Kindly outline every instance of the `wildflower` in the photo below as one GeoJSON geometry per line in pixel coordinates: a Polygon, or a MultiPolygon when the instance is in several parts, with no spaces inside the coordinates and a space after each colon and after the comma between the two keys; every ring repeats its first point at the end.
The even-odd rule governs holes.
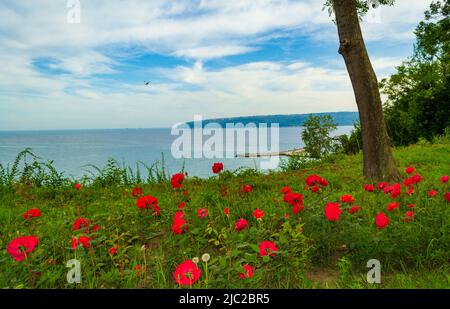
{"type": "Polygon", "coordinates": [[[82,186],[80,185],[82,184],[77,183],[76,182],[74,186],[76,190],[80,190],[82,186]]]}
{"type": "Polygon", "coordinates": [[[180,173],[176,173],[178,174],[174,174],[171,178],[171,184],[174,189],[178,189],[182,188],[182,184],[184,180],[184,174],[180,173]]]}
{"type": "Polygon", "coordinates": [[[268,255],[272,257],[276,255],[275,254],[278,250],[279,249],[275,246],[274,242],[268,241],[263,241],[259,246],[260,252],[260,256],[264,256],[268,255]]]}
{"type": "Polygon", "coordinates": [[[186,203],[185,202],[181,202],[178,206],[178,210],[179,208],[180,210],[184,208],[186,205],[186,203]]]}
{"type": "Polygon", "coordinates": [[[437,195],[439,193],[435,190],[429,190],[431,191],[427,191],[429,192],[427,193],[429,197],[433,197],[437,195]]]}
{"type": "Polygon", "coordinates": [[[371,184],[363,184],[365,185],[363,187],[365,191],[370,192],[374,192],[375,189],[373,185],[371,184]]]}
{"type": "Polygon", "coordinates": [[[293,213],[296,214],[301,210],[304,210],[303,202],[303,198],[302,194],[294,193],[288,193],[284,195],[283,200],[285,202],[289,204],[293,207],[293,213]]]}
{"type": "Polygon", "coordinates": [[[262,210],[258,208],[259,209],[257,209],[253,212],[253,216],[257,219],[260,220],[265,214],[263,210],[262,212],[262,210]]]}
{"type": "Polygon", "coordinates": [[[250,278],[253,276],[253,268],[248,264],[243,263],[242,266],[244,270],[244,273],[240,273],[239,276],[241,279],[250,278]]]}
{"type": "Polygon", "coordinates": [[[399,207],[399,203],[393,202],[392,202],[388,204],[388,211],[393,211],[393,210],[398,208],[399,207]]]}
{"type": "Polygon", "coordinates": [[[413,203],[409,204],[408,203],[408,208],[414,208],[415,206],[415,204],[411,204],[413,203]]]}
{"type": "Polygon", "coordinates": [[[247,222],[244,218],[239,218],[241,219],[238,219],[235,226],[235,230],[239,232],[240,231],[247,228],[248,227],[248,223],[247,222]]]}
{"type": "Polygon", "coordinates": [[[412,220],[414,216],[414,212],[413,211],[409,211],[405,213],[405,217],[407,217],[403,220],[408,221],[412,221],[412,220]]]}
{"type": "Polygon", "coordinates": [[[330,222],[337,222],[342,211],[339,207],[339,205],[336,201],[335,203],[327,203],[325,209],[325,215],[330,222]]]}
{"type": "Polygon", "coordinates": [[[252,186],[250,185],[243,185],[242,188],[242,192],[246,193],[250,193],[252,190],[252,186]]]}
{"type": "Polygon", "coordinates": [[[199,262],[199,258],[197,257],[195,257],[191,260],[196,264],[200,263],[199,262]]]}
{"type": "Polygon", "coordinates": [[[229,208],[224,208],[224,214],[228,216],[229,214],[229,208]]]}
{"type": "Polygon", "coordinates": [[[132,196],[135,197],[137,197],[143,194],[143,190],[141,188],[137,187],[133,188],[132,192],[132,196]]]}
{"type": "Polygon", "coordinates": [[[305,183],[310,187],[317,185],[315,184],[319,184],[322,186],[328,186],[328,182],[326,179],[322,178],[319,176],[315,174],[311,174],[313,175],[309,175],[305,180],[305,183]]]}
{"type": "Polygon", "coordinates": [[[181,211],[177,211],[174,216],[173,224],[171,228],[174,233],[177,234],[181,234],[186,231],[187,225],[186,226],[187,221],[182,217],[184,217],[184,213],[181,211]]]}
{"type": "Polygon", "coordinates": [[[352,195],[347,194],[340,196],[340,201],[343,203],[353,203],[355,200],[352,195]]]}
{"type": "Polygon", "coordinates": [[[136,275],[139,276],[140,276],[142,272],[142,268],[140,264],[138,264],[134,266],[133,270],[134,270],[136,275]]]}
{"type": "Polygon", "coordinates": [[[410,174],[414,172],[415,171],[414,167],[410,166],[406,168],[405,171],[407,174],[410,174]]]}
{"type": "Polygon", "coordinates": [[[90,240],[89,237],[85,236],[84,236],[77,237],[72,237],[71,242],[71,246],[74,250],[80,245],[84,247],[85,248],[89,248],[90,244],[89,243],[90,240]]]}
{"type": "Polygon", "coordinates": [[[15,260],[15,261],[19,262],[23,260],[27,257],[27,254],[32,252],[38,244],[39,243],[39,239],[35,236],[24,236],[13,239],[8,245],[7,250],[7,251],[15,260]]]}
{"type": "Polygon", "coordinates": [[[349,210],[350,213],[352,214],[358,212],[361,208],[361,207],[357,205],[353,205],[349,210]]]}
{"type": "Polygon", "coordinates": [[[290,193],[292,193],[291,188],[288,186],[286,186],[281,189],[281,193],[284,195],[290,193]]]}
{"type": "Polygon", "coordinates": [[[205,261],[205,263],[209,261],[210,259],[210,255],[208,253],[204,253],[206,254],[203,254],[201,258],[204,263],[205,261]]]}
{"type": "Polygon", "coordinates": [[[389,218],[383,213],[385,212],[380,212],[376,217],[375,221],[376,225],[379,229],[383,229],[384,228],[388,225],[389,221],[389,218]]]}
{"type": "Polygon", "coordinates": [[[204,217],[205,219],[208,215],[208,210],[204,208],[200,208],[199,210],[198,208],[197,214],[198,212],[198,217],[203,219],[204,217]]]}
{"type": "Polygon", "coordinates": [[[27,220],[33,218],[42,216],[41,215],[41,211],[39,209],[35,208],[32,208],[28,210],[23,214],[24,219],[27,220]]]}
{"type": "Polygon", "coordinates": [[[448,192],[444,194],[444,199],[448,202],[450,202],[450,192],[448,192]]]}
{"type": "Polygon", "coordinates": [[[119,247],[119,245],[116,245],[112,247],[108,250],[108,252],[111,256],[112,255],[116,253],[119,247]]]}
{"type": "Polygon", "coordinates": [[[73,229],[75,230],[79,230],[85,227],[86,231],[91,223],[92,222],[88,219],[86,219],[81,217],[77,219],[76,219],[73,225],[73,229]]]}
{"type": "Polygon", "coordinates": [[[136,206],[141,209],[148,209],[149,206],[152,206],[154,212],[158,215],[160,215],[160,208],[158,205],[158,200],[157,198],[153,196],[148,195],[138,198],[136,201],[136,206]]]}
{"type": "Polygon", "coordinates": [[[213,164],[212,169],[213,173],[216,174],[220,173],[223,169],[223,164],[219,162],[217,162],[213,164]]]}
{"type": "Polygon", "coordinates": [[[445,175],[441,177],[440,180],[442,183],[447,183],[449,180],[449,176],[447,175],[445,175]]]}
{"type": "Polygon", "coordinates": [[[385,182],[380,182],[377,186],[377,187],[380,191],[384,189],[387,185],[387,183],[385,182]]]}
{"type": "Polygon", "coordinates": [[[179,284],[180,286],[183,285],[191,286],[194,283],[199,279],[201,275],[201,271],[197,266],[197,265],[190,260],[187,260],[180,264],[179,264],[174,273],[173,272],[175,282],[179,284]]]}

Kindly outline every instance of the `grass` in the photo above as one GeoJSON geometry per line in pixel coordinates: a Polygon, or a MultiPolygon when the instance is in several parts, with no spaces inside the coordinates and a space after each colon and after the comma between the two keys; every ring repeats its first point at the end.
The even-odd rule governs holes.
{"type": "Polygon", "coordinates": [[[450,284],[450,203],[443,198],[444,193],[450,191],[450,184],[439,182],[441,176],[450,174],[450,148],[448,144],[425,144],[395,149],[395,158],[405,178],[404,168],[411,164],[424,179],[416,185],[414,194],[408,196],[402,183],[402,194],[394,200],[400,203],[399,209],[387,212],[387,206],[392,200],[391,196],[382,192],[367,192],[363,190],[361,154],[350,156],[339,155],[318,163],[311,162],[305,169],[264,174],[247,169],[235,172],[225,171],[208,179],[186,178],[181,189],[173,189],[163,168],[148,167],[148,177],[132,171],[112,160],[96,174],[81,179],[82,187],[78,191],[74,187],[75,180],[68,179],[53,169],[51,162],[42,163],[27,150],[11,168],[0,167],[0,288],[179,288],[172,274],[180,263],[198,257],[202,276],[191,288],[448,288],[450,284]],[[8,244],[17,236],[36,235],[40,243],[22,262],[16,262],[6,251],[8,244]],[[71,239],[86,234],[84,230],[73,231],[73,222],[80,217],[87,218],[102,229],[88,234],[90,238],[89,248],[71,249],[71,239]],[[152,210],[138,210],[131,190],[137,185],[144,193],[158,198],[161,215],[157,216],[152,210]],[[337,222],[329,222],[324,214],[325,203],[338,201],[342,194],[352,194],[356,200],[353,204],[340,203],[341,215],[337,222]],[[280,191],[285,185],[303,195],[304,211],[293,215],[291,205],[284,202],[280,191]],[[171,229],[177,208],[181,202],[187,203],[183,209],[188,225],[186,233],[175,235],[171,229]],[[366,283],[367,263],[372,258],[381,262],[381,284],[366,283]],[[66,279],[68,261],[75,258],[81,262],[81,284],[69,284],[66,279]],[[329,185],[314,193],[306,187],[305,177],[315,173],[328,180],[329,185]],[[258,245],[265,240],[273,241],[278,249],[274,257],[260,257],[258,245]],[[391,220],[385,229],[375,227],[375,216],[383,210],[391,220]],[[244,272],[242,262],[251,265],[254,271],[252,278],[240,279],[239,274],[244,272]],[[39,208],[42,213],[40,217],[24,220],[23,213],[32,208],[39,208]],[[238,218],[246,218],[249,227],[237,233],[234,228],[238,218]],[[257,207],[266,213],[260,221],[251,215],[257,207]],[[208,216],[202,220],[196,213],[199,208],[208,209],[208,216]],[[351,214],[347,211],[354,203],[362,207],[358,213],[351,214]],[[410,222],[405,221],[405,212],[414,210],[414,219],[410,222]],[[244,184],[253,185],[251,193],[244,193],[241,189],[244,184]],[[430,197],[426,193],[433,188],[438,191],[438,196],[430,197]],[[212,258],[206,263],[200,259],[207,252],[212,258]],[[117,252],[111,255],[107,250],[119,244],[117,252]],[[31,163],[20,163],[27,155],[31,163]],[[224,208],[229,208],[229,216],[224,214],[224,208]],[[416,204],[413,209],[407,208],[410,203],[416,204]]]}

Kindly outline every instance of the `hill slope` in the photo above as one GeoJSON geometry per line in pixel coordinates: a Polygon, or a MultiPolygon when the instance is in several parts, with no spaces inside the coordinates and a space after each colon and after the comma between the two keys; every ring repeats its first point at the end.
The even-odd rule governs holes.
{"type": "MultiPolygon", "coordinates": [[[[279,123],[279,127],[301,126],[307,119],[310,114],[293,114],[289,115],[270,115],[248,116],[235,117],[227,118],[207,119],[202,121],[202,125],[204,126],[209,123],[217,123],[224,128],[226,123],[241,123],[245,125],[249,123],[279,123]]],[[[330,112],[328,113],[312,113],[312,115],[331,115],[333,118],[335,123],[340,126],[351,125],[358,120],[358,112],[330,112]]],[[[186,123],[191,127],[193,127],[194,123],[193,121],[186,123]]]]}

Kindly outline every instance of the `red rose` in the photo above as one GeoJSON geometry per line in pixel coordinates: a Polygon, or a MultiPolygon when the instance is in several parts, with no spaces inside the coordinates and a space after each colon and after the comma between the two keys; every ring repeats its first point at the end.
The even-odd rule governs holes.
{"type": "Polygon", "coordinates": [[[180,264],[179,264],[174,273],[173,272],[175,282],[179,284],[180,286],[183,285],[191,286],[194,283],[199,279],[201,275],[201,271],[197,266],[197,265],[190,260],[186,260],[186,261],[180,264]]]}
{"type": "Polygon", "coordinates": [[[24,219],[28,220],[29,219],[42,216],[41,215],[41,211],[40,210],[36,208],[34,208],[27,210],[23,215],[24,219]]]}
{"type": "Polygon", "coordinates": [[[239,218],[241,219],[238,219],[235,226],[235,230],[239,232],[240,231],[247,228],[248,227],[248,223],[247,222],[244,218],[239,218]]]}
{"type": "Polygon", "coordinates": [[[184,217],[184,213],[181,211],[177,211],[174,216],[173,224],[171,230],[176,234],[181,234],[186,231],[187,227],[186,223],[188,222],[182,217],[184,217]]]}
{"type": "Polygon", "coordinates": [[[388,224],[389,222],[389,218],[383,213],[385,212],[380,212],[376,217],[375,223],[378,228],[381,229],[385,228],[388,224]]]}
{"type": "Polygon", "coordinates": [[[198,212],[198,217],[201,218],[206,218],[208,215],[208,210],[204,208],[200,208],[199,210],[198,208],[197,214],[198,212]]]}
{"type": "Polygon", "coordinates": [[[243,263],[242,266],[244,269],[244,273],[240,273],[239,276],[241,279],[250,278],[253,276],[253,268],[248,264],[243,263]]]}
{"type": "Polygon", "coordinates": [[[268,255],[272,257],[276,255],[275,254],[278,250],[279,249],[275,246],[274,242],[268,241],[264,241],[259,245],[260,255],[260,256],[264,256],[268,255]]]}
{"type": "Polygon", "coordinates": [[[398,208],[399,207],[399,203],[393,202],[392,202],[388,204],[388,211],[393,211],[393,210],[398,208]]]}
{"type": "Polygon", "coordinates": [[[38,244],[39,243],[39,239],[37,237],[33,236],[23,236],[14,239],[8,244],[7,251],[15,260],[15,261],[19,262],[23,260],[27,257],[28,253],[31,253],[38,244]]]}
{"type": "Polygon", "coordinates": [[[327,203],[324,211],[325,215],[330,222],[337,222],[342,211],[339,207],[339,205],[336,201],[335,203],[327,203]]]}
{"type": "Polygon", "coordinates": [[[250,185],[243,185],[242,188],[242,192],[246,193],[250,193],[252,190],[252,186],[250,185]]]}
{"type": "Polygon", "coordinates": [[[340,197],[340,201],[343,203],[353,203],[355,200],[352,195],[345,194],[347,195],[343,195],[340,197]]]}
{"type": "Polygon", "coordinates": [[[429,192],[428,190],[428,195],[429,197],[433,197],[437,195],[439,193],[435,190],[430,190],[429,192]]]}
{"type": "Polygon", "coordinates": [[[415,167],[410,166],[409,167],[405,169],[405,171],[408,175],[409,174],[413,173],[415,169],[413,168],[415,167]]]}
{"type": "Polygon", "coordinates": [[[174,189],[177,189],[182,188],[182,184],[184,180],[184,174],[180,173],[176,173],[178,174],[174,174],[171,179],[171,184],[174,189]]]}
{"type": "Polygon", "coordinates": [[[133,188],[132,192],[132,196],[135,197],[137,197],[143,194],[143,190],[141,188],[137,187],[133,188]]]}
{"type": "Polygon", "coordinates": [[[442,183],[447,183],[449,180],[449,176],[447,175],[445,175],[441,177],[440,180],[442,183]]]}
{"type": "Polygon", "coordinates": [[[212,169],[213,173],[216,174],[220,173],[223,169],[223,164],[219,162],[217,162],[213,164],[212,169]]]}
{"type": "Polygon", "coordinates": [[[363,184],[365,185],[363,187],[365,191],[370,192],[374,192],[375,189],[373,185],[371,184],[363,184]]]}
{"type": "Polygon", "coordinates": [[[352,214],[358,212],[361,208],[361,207],[357,205],[353,205],[349,210],[350,213],[352,214]]]}

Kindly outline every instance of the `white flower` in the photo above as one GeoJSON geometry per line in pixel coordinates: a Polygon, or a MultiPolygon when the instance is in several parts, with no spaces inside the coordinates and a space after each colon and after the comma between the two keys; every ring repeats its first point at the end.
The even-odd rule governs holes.
{"type": "Polygon", "coordinates": [[[195,257],[191,260],[196,264],[198,264],[199,260],[199,258],[197,257],[195,257]]]}
{"type": "Polygon", "coordinates": [[[210,255],[207,253],[206,253],[202,255],[202,261],[204,262],[208,262],[210,259],[210,255]]]}

